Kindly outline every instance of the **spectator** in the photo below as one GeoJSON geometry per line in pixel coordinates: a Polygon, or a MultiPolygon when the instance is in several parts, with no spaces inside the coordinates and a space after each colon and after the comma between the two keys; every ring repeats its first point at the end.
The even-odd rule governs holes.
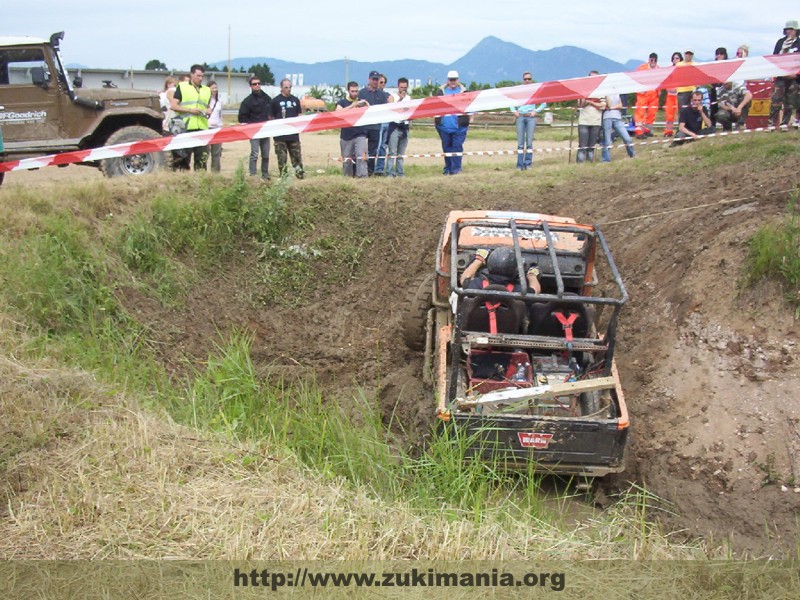
{"type": "MultiPolygon", "coordinates": [[[[287,154],[290,158],[295,175],[299,179],[303,179],[304,173],[302,162],[301,145],[299,133],[274,137],[274,146],[278,164],[280,176],[286,176],[288,172],[287,165],[287,154]]],[[[296,117],[302,115],[302,110],[300,100],[291,94],[292,84],[290,79],[286,78],[280,81],[280,93],[271,102],[271,114],[273,119],[283,119],[296,117]]]]}
{"type": "Polygon", "coordinates": [[[163,91],[159,93],[160,104],[161,108],[164,113],[164,118],[162,122],[162,131],[166,133],[169,131],[169,124],[171,119],[175,117],[175,114],[171,107],[172,98],[176,89],[177,79],[171,75],[165,78],[164,87],[163,91]]]}
{"type": "MultiPolygon", "coordinates": [[[[665,115],[665,127],[663,133],[664,137],[670,137],[674,135],[674,122],[678,104],[678,93],[677,88],[666,89],[666,98],[664,107],[665,115]]],[[[683,55],[679,52],[673,52],[671,56],[671,66],[676,67],[683,60],[683,55]]]]}
{"type": "MultiPolygon", "coordinates": [[[[385,169],[386,159],[388,152],[388,141],[390,122],[380,123],[378,149],[376,159],[374,174],[380,176],[385,175],[385,169]]],[[[384,74],[380,74],[378,85],[380,91],[385,91],[385,87],[387,82],[387,78],[384,74]]],[[[387,93],[387,100],[389,103],[394,102],[394,97],[387,93]]]]}
{"type": "MultiPolygon", "coordinates": [[[[690,108],[692,94],[696,87],[692,85],[690,86],[677,87],[677,97],[679,114],[683,108],[690,108]]],[[[687,66],[693,66],[693,60],[694,54],[692,50],[686,50],[684,53],[684,59],[676,65],[680,67],[687,66]]]]}
{"type": "MultiPolygon", "coordinates": [[[[401,120],[390,123],[388,131],[388,152],[386,168],[386,176],[391,177],[404,177],[404,157],[407,147],[410,122],[407,120],[401,120]]],[[[400,103],[410,102],[411,98],[408,94],[408,89],[409,83],[407,78],[401,76],[397,83],[398,90],[397,95],[393,98],[393,102],[400,103]]]]}
{"type": "MultiPolygon", "coordinates": [[[[635,133],[636,137],[642,139],[653,136],[652,130],[659,102],[659,93],[657,89],[653,89],[637,93],[634,120],[636,128],[635,133]]],[[[658,56],[655,52],[649,53],[648,62],[637,67],[636,71],[650,70],[658,68],[658,56]]]]}
{"type": "MultiPolygon", "coordinates": [[[[716,126],[717,120],[717,115],[719,107],[718,102],[719,102],[718,97],[722,90],[722,84],[708,86],[710,107],[710,116],[712,125],[716,126]]],[[[726,47],[718,47],[715,51],[715,61],[729,60],[728,53],[726,47]]]]}
{"type": "Polygon", "coordinates": [[[707,113],[707,109],[703,105],[703,96],[702,91],[698,90],[692,93],[689,107],[683,107],[680,111],[678,131],[670,147],[680,145],[685,141],[693,141],[697,139],[701,136],[712,134],[715,130],[711,123],[710,118],[707,113]]]}
{"type": "Polygon", "coordinates": [[[620,96],[617,94],[606,96],[606,103],[607,109],[603,112],[602,119],[602,123],[604,135],[604,141],[602,151],[602,162],[611,162],[611,151],[613,136],[612,130],[624,141],[629,158],[633,158],[635,154],[632,141],[622,118],[621,110],[623,105],[620,96]]]}
{"type": "MultiPolygon", "coordinates": [[[[800,94],[797,76],[776,77],[772,95],[769,119],[774,128],[778,128],[780,118],[780,127],[781,131],[787,131],[794,110],[799,108],[800,94]]],[[[800,52],[800,40],[797,35],[798,23],[795,19],[786,22],[783,32],[784,36],[776,42],[773,54],[786,54],[800,52]]]]}
{"type": "MultiPolygon", "coordinates": [[[[201,65],[196,64],[191,67],[188,82],[183,82],[178,84],[172,98],[171,108],[183,121],[187,132],[207,130],[208,126],[209,105],[211,92],[207,85],[203,85],[204,69],[201,65]]],[[[173,169],[188,170],[193,156],[194,170],[206,170],[206,166],[208,154],[208,146],[198,146],[190,150],[183,159],[173,163],[173,169]]]]}
{"type": "MultiPolygon", "coordinates": [[[[266,122],[271,119],[271,97],[262,90],[260,78],[253,75],[249,80],[251,94],[244,99],[239,107],[238,122],[245,124],[266,122]]],[[[250,143],[249,172],[250,176],[257,176],[259,151],[261,155],[261,178],[266,181],[270,181],[269,168],[269,160],[270,140],[267,136],[259,139],[251,138],[250,143]]]]}
{"type": "MultiPolygon", "coordinates": [[[[367,106],[373,106],[389,103],[389,95],[379,87],[379,82],[382,75],[378,72],[373,70],[369,74],[369,81],[368,85],[361,89],[358,94],[358,99],[367,101],[367,106]]],[[[376,159],[379,151],[381,128],[381,124],[374,124],[364,126],[366,130],[368,149],[368,160],[367,164],[368,168],[368,173],[371,177],[375,172],[376,168],[376,159]]],[[[384,174],[379,171],[378,175],[384,174]]]]}
{"type": "Polygon", "coordinates": [[[732,131],[732,129],[744,124],[746,118],[749,111],[749,106],[752,100],[752,93],[741,84],[737,82],[728,82],[717,87],[718,106],[717,121],[722,127],[723,131],[732,131]]]}
{"type": "MultiPolygon", "coordinates": [[[[533,152],[532,146],[534,138],[537,114],[546,108],[547,103],[542,103],[538,105],[532,104],[523,105],[512,109],[516,118],[517,150],[518,151],[516,168],[519,170],[526,170],[532,166],[533,152]]],[[[528,84],[533,82],[532,74],[526,71],[523,75],[523,83],[528,84]]]]}
{"type": "MultiPolygon", "coordinates": [[[[578,100],[579,113],[578,124],[578,134],[579,146],[576,159],[576,163],[582,163],[586,161],[594,162],[594,150],[598,140],[602,123],[602,113],[606,107],[606,102],[605,98],[586,98],[578,100]]],[[[589,76],[599,75],[598,71],[590,71],[589,76]]]]}
{"type": "MultiPolygon", "coordinates": [[[[443,152],[451,155],[444,157],[444,164],[443,175],[455,175],[461,173],[462,169],[463,147],[472,118],[470,115],[462,114],[440,116],[435,118],[435,126],[441,140],[443,152]]],[[[463,93],[466,89],[459,81],[458,71],[452,70],[447,73],[448,81],[437,90],[435,96],[447,96],[463,93]]]]}
{"type": "Polygon", "coordinates": [[[745,58],[749,57],[749,46],[744,44],[737,48],[736,54],[737,58],[745,58]]]}
{"type": "MultiPolygon", "coordinates": [[[[222,126],[222,116],[223,104],[219,97],[218,83],[212,79],[208,84],[211,92],[209,117],[208,121],[209,129],[220,129],[222,126]]],[[[221,172],[221,157],[223,149],[221,144],[210,144],[211,166],[211,172],[221,172]]]]}
{"type": "MultiPolygon", "coordinates": [[[[340,143],[343,165],[343,175],[359,178],[367,178],[368,170],[366,158],[367,148],[367,134],[364,126],[355,126],[340,129],[340,143]]],[[[347,84],[348,97],[337,101],[336,111],[354,109],[368,106],[368,101],[359,98],[358,82],[352,81],[347,84]]]]}

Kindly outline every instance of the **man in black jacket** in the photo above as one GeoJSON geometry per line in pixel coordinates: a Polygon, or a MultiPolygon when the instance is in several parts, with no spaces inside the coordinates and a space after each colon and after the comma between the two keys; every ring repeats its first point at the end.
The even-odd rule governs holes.
{"type": "MultiPolygon", "coordinates": [[[[254,76],[249,79],[251,94],[243,100],[239,108],[238,123],[262,123],[271,119],[271,97],[261,89],[260,77],[254,76]]],[[[257,173],[257,168],[259,150],[261,154],[261,178],[269,181],[269,163],[270,137],[263,138],[250,140],[251,150],[249,161],[249,174],[254,177],[257,173]]]]}

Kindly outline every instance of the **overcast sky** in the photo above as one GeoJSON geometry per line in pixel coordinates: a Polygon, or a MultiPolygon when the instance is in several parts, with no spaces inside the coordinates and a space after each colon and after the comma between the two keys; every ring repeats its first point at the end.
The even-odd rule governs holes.
{"type": "Polygon", "coordinates": [[[140,0],[133,2],[109,0],[28,0],[23,3],[1,0],[0,5],[0,36],[23,35],[47,38],[53,31],[66,31],[62,51],[65,61],[95,68],[143,68],[149,59],[159,59],[172,69],[185,70],[193,63],[226,61],[230,26],[230,57],[269,57],[309,63],[349,58],[356,61],[419,59],[449,64],[462,56],[489,34],[532,50],[545,50],[566,44],[581,47],[621,63],[633,59],[645,61],[650,51],[658,52],[661,65],[668,65],[671,51],[693,49],[697,59],[713,59],[714,48],[725,45],[732,57],[740,43],[750,44],[752,56],[771,53],[787,19],[800,19],[800,4],[770,0],[741,0],[728,7],[717,2],[683,3],[650,2],[651,6],[620,0],[608,0],[600,3],[575,0],[566,4],[499,0],[371,2],[226,0],[179,2],[140,0]]]}

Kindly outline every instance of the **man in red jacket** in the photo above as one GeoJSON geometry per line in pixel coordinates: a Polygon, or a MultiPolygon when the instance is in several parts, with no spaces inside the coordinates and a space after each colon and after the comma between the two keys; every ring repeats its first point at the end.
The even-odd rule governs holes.
{"type": "MultiPolygon", "coordinates": [[[[643,92],[637,93],[634,121],[636,126],[635,131],[636,137],[640,139],[653,136],[652,128],[658,108],[659,98],[658,90],[655,89],[643,92]]],[[[657,63],[658,59],[657,54],[653,52],[649,55],[648,62],[637,67],[636,71],[659,68],[657,63]]]]}

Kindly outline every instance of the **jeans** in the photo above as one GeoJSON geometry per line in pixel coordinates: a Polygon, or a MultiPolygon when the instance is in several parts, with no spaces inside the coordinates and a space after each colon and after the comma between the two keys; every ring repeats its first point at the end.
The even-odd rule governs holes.
{"type": "Polygon", "coordinates": [[[210,144],[211,168],[211,172],[221,172],[221,157],[223,150],[222,144],[210,144]]]}
{"type": "Polygon", "coordinates": [[[374,129],[366,129],[367,151],[367,158],[368,174],[371,175],[375,172],[376,160],[379,149],[380,137],[380,126],[376,125],[374,129]]]}
{"type": "Polygon", "coordinates": [[[404,130],[396,128],[391,131],[388,140],[388,153],[386,167],[386,176],[404,176],[404,157],[408,142],[408,130],[404,130]]]}
{"type": "Polygon", "coordinates": [[[368,172],[366,156],[367,152],[367,138],[362,135],[354,139],[346,140],[340,139],[340,146],[343,162],[343,175],[351,177],[364,178],[368,176],[368,172]]]}
{"type": "Polygon", "coordinates": [[[516,169],[526,169],[532,165],[532,159],[533,155],[532,148],[536,123],[535,117],[529,116],[521,116],[516,118],[517,148],[518,152],[516,169]],[[524,149],[524,153],[520,152],[524,149]]]}
{"type": "Polygon", "coordinates": [[[623,140],[629,157],[633,158],[635,153],[631,139],[624,122],[618,118],[608,118],[603,120],[604,141],[602,149],[602,162],[611,162],[612,130],[623,140]]]}
{"type": "Polygon", "coordinates": [[[389,123],[382,123],[380,126],[374,173],[382,174],[385,170],[385,164],[388,148],[388,137],[389,123]]]}
{"type": "Polygon", "coordinates": [[[445,165],[443,171],[443,175],[454,175],[460,173],[462,169],[462,161],[463,145],[467,135],[468,127],[460,127],[453,131],[445,131],[441,126],[437,126],[437,131],[440,137],[442,144],[442,149],[444,153],[458,153],[458,156],[444,156],[445,165]]]}
{"type": "Polygon", "coordinates": [[[259,139],[250,139],[251,150],[249,160],[249,174],[254,177],[257,173],[257,167],[259,152],[261,152],[261,176],[266,179],[269,178],[269,160],[270,138],[263,138],[259,139]]]}
{"type": "Polygon", "coordinates": [[[578,138],[579,146],[576,158],[576,163],[582,163],[587,160],[590,162],[594,162],[594,153],[595,147],[598,141],[600,130],[600,126],[588,125],[578,125],[578,138]]]}

